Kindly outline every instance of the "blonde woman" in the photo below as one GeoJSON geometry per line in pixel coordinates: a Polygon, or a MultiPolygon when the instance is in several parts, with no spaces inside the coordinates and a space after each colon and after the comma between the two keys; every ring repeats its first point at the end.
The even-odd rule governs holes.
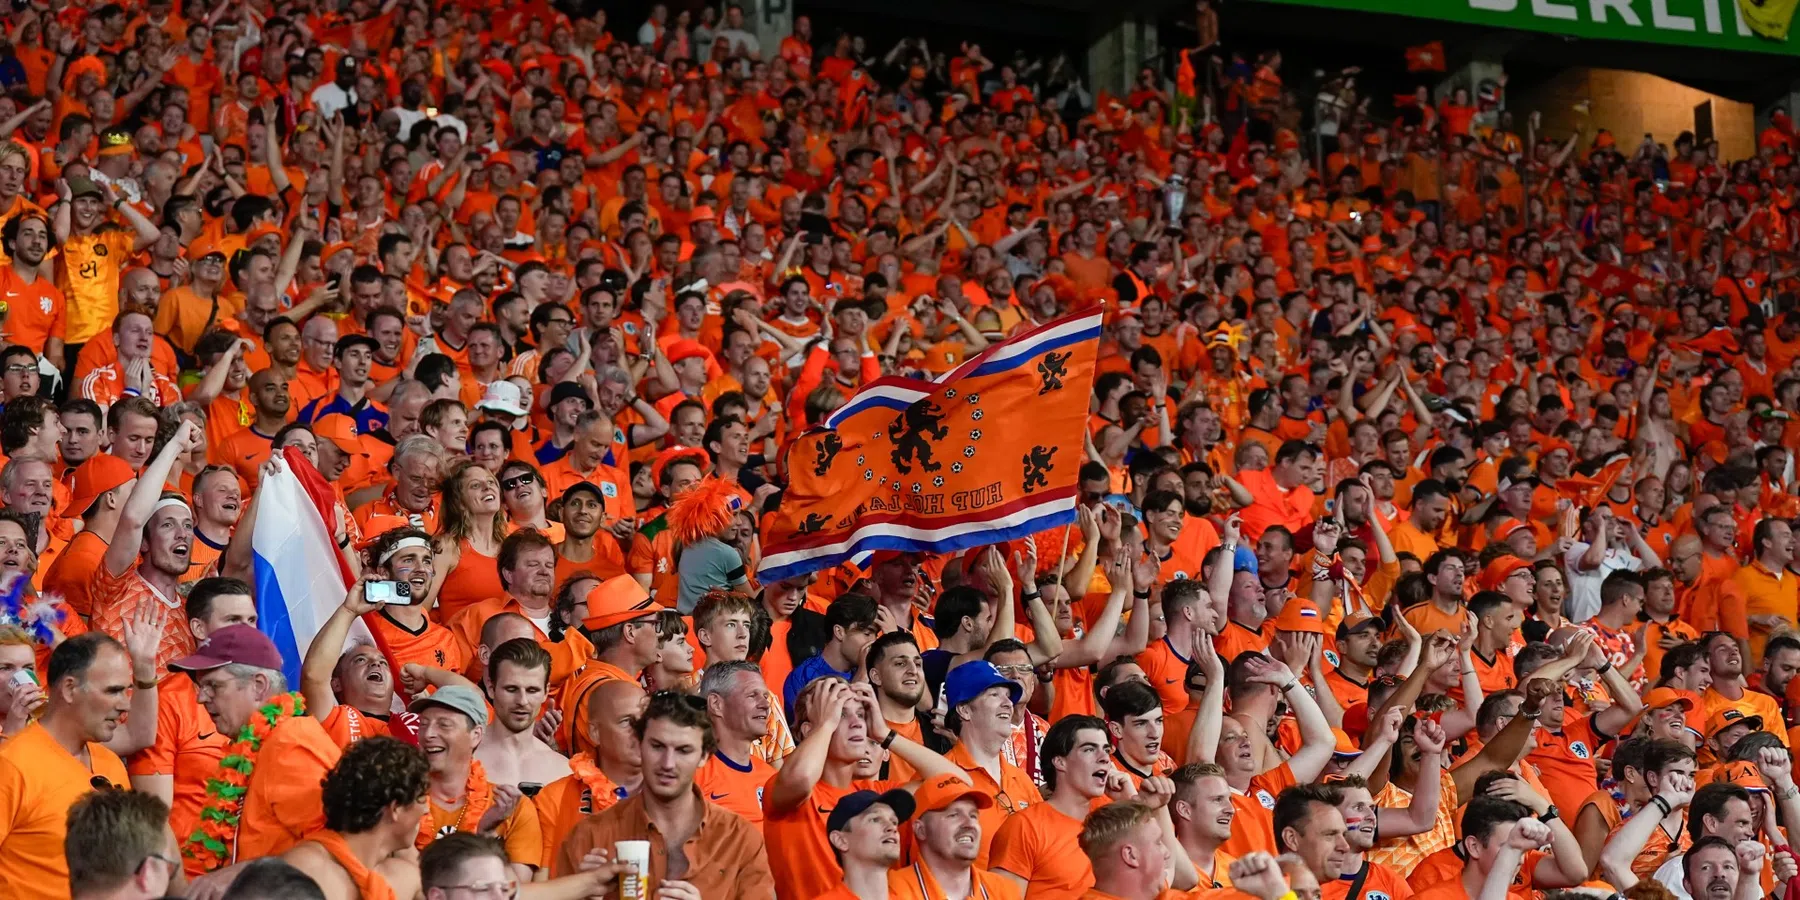
{"type": "Polygon", "coordinates": [[[497,556],[506,532],[506,521],[498,482],[493,473],[471,460],[464,459],[452,464],[440,485],[441,504],[434,544],[434,556],[441,586],[438,591],[436,621],[447,622],[462,609],[477,602],[505,595],[497,570],[497,556]]]}

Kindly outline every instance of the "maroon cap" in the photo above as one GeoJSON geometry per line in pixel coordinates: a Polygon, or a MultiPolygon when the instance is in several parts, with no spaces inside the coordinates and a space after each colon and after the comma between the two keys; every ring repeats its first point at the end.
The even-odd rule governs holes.
{"type": "Polygon", "coordinates": [[[173,670],[200,672],[235,664],[247,665],[265,669],[282,670],[283,662],[280,653],[269,637],[250,625],[239,624],[224,627],[214,632],[188,656],[171,661],[167,667],[173,670]]]}

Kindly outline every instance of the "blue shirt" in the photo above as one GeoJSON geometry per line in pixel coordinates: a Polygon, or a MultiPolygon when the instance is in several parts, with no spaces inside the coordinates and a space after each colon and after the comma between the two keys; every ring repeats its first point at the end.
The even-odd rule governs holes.
{"type": "Polygon", "coordinates": [[[798,664],[784,681],[783,692],[784,709],[790,722],[794,719],[794,705],[798,695],[809,683],[818,678],[831,675],[835,675],[849,681],[854,673],[838,671],[825,662],[822,655],[815,655],[798,664]]]}
{"type": "Polygon", "coordinates": [[[341,414],[349,416],[354,420],[358,435],[366,434],[386,428],[389,418],[387,412],[366,398],[353,407],[340,393],[334,393],[327,397],[316,398],[304,406],[298,414],[297,421],[309,425],[326,415],[341,414]]]}

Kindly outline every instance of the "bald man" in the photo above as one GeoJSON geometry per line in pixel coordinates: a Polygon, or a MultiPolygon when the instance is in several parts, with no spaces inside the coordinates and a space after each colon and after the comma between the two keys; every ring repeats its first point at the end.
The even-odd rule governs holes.
{"type": "Polygon", "coordinates": [[[275,435],[287,423],[292,406],[288,383],[273,367],[252,373],[246,386],[246,393],[255,417],[250,425],[233,433],[217,446],[218,463],[229,465],[250,485],[256,485],[260,467],[271,455],[275,435]]]}
{"type": "Polygon", "coordinates": [[[568,761],[573,773],[544,787],[536,799],[546,854],[558,851],[573,827],[589,815],[603,811],[638,789],[642,782],[641,759],[632,723],[647,706],[648,696],[636,682],[615,678],[598,684],[588,693],[588,736],[596,751],[577,754],[568,761]]]}

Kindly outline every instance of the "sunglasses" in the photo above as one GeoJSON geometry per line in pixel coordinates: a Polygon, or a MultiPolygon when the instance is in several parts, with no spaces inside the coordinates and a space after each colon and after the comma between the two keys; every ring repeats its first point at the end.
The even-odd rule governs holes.
{"type": "Polygon", "coordinates": [[[503,491],[512,491],[529,484],[536,483],[537,477],[529,473],[526,473],[505,479],[500,482],[500,486],[503,491]]]}

